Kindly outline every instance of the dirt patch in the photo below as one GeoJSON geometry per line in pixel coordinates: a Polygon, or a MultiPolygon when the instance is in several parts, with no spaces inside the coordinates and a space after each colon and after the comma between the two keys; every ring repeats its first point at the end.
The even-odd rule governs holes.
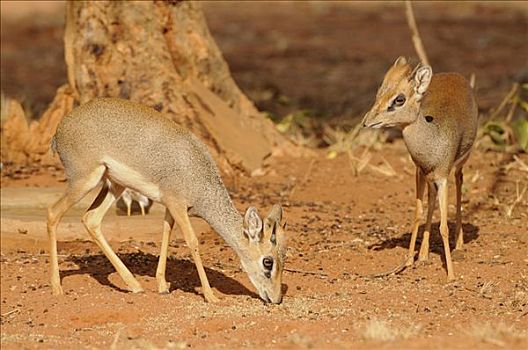
{"type": "MultiPolygon", "coordinates": [[[[398,142],[373,155],[373,164],[382,163],[381,155],[398,171],[392,178],[367,170],[357,177],[353,176],[348,157],[341,156],[329,161],[322,153],[310,158],[279,159],[264,177],[240,178],[231,194],[240,211],[251,205],[265,209],[278,202],[283,203],[288,224],[288,243],[287,266],[296,272],[285,272],[286,295],[282,304],[277,306],[264,305],[258,298],[245,273],[240,271],[238,259],[217,234],[206,228],[200,238],[202,255],[211,284],[222,299],[221,305],[207,305],[197,290],[200,283],[189,252],[178,233],[173,236],[167,270],[172,289],[169,295],[157,295],[155,275],[160,239],[161,215],[159,225],[149,218],[151,236],[113,241],[112,246],[146,289],[145,293],[137,295],[129,293],[109,262],[81,231],[78,241],[59,242],[61,278],[66,295],[54,298],[50,293],[46,249],[23,237],[2,244],[1,278],[2,346],[7,349],[47,347],[75,348],[84,347],[108,348],[115,340],[118,348],[150,348],[154,346],[171,348],[338,348],[409,347],[490,348],[501,344],[510,348],[525,348],[527,344],[528,312],[528,233],[526,226],[528,204],[526,198],[517,205],[511,218],[505,218],[505,210],[513,201],[516,181],[527,183],[525,174],[513,166],[507,170],[496,170],[512,161],[509,157],[495,153],[475,153],[467,165],[464,204],[465,249],[455,260],[456,282],[447,284],[437,218],[433,229],[430,261],[415,266],[397,276],[371,280],[363,275],[386,270],[400,263],[404,258],[409,240],[414,190],[413,168],[403,144],[398,142]],[[304,177],[312,162],[312,171],[304,177]],[[294,195],[288,196],[295,185],[294,195]]],[[[109,224],[107,231],[110,238],[120,232],[120,225],[109,224]]],[[[135,238],[133,227],[123,225],[126,235],[135,238]]],[[[59,227],[59,237],[71,229],[65,224],[59,227]]],[[[450,205],[450,218],[454,217],[454,207],[450,205]]]]}

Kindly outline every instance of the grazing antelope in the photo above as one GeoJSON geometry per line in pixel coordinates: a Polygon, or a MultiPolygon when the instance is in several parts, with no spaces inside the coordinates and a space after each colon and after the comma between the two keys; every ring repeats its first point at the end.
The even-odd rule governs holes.
{"type": "Polygon", "coordinates": [[[189,214],[203,218],[236,252],[244,269],[263,300],[272,303],[280,303],[282,299],[281,285],[284,262],[284,237],[281,205],[275,205],[264,220],[253,206],[248,208],[243,218],[236,210],[222,181],[216,166],[206,148],[194,135],[178,126],[151,108],[125,100],[110,98],[103,98],[94,100],[75,109],[60,122],[52,143],[52,148],[57,151],[64,166],[68,181],[68,186],[63,196],[48,209],[48,232],[50,243],[51,286],[54,294],[62,294],[57,256],[56,229],[61,218],[66,211],[99,184],[103,184],[101,191],[82,219],[88,232],[113,265],[128,287],[133,292],[141,292],[143,288],[111,248],[101,231],[101,223],[105,214],[126,187],[166,206],[163,228],[161,251],[156,275],[159,293],[167,293],[170,287],[165,278],[165,268],[171,232],[176,221],[192,254],[199,276],[206,301],[213,302],[218,301],[209,284],[199,253],[199,243],[189,219],[189,214]]]}
{"type": "Polygon", "coordinates": [[[376,100],[372,108],[364,117],[363,126],[372,128],[391,127],[402,128],[403,138],[416,167],[416,207],[406,267],[414,264],[415,244],[423,210],[422,201],[426,182],[428,186],[428,210],[424,235],[419,254],[419,261],[428,260],[431,223],[436,198],[438,193],[441,218],[440,223],[440,232],[442,237],[449,281],[453,280],[455,276],[453,269],[449,241],[449,233],[447,220],[448,208],[448,177],[452,169],[455,169],[456,189],[456,249],[463,248],[463,236],[461,216],[461,192],[463,181],[463,167],[469,156],[476,136],[478,113],[476,100],[472,86],[464,77],[456,73],[439,73],[433,75],[431,67],[419,65],[412,69],[404,57],[399,57],[388,71],[377,93],[376,100]]]}

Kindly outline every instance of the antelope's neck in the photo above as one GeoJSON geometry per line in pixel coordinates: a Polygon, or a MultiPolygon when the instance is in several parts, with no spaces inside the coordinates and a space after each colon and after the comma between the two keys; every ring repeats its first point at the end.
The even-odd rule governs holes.
{"type": "Polygon", "coordinates": [[[225,241],[228,245],[232,247],[239,256],[243,253],[244,246],[243,225],[243,218],[234,206],[226,190],[219,193],[208,196],[200,206],[196,208],[197,214],[205,220],[225,241]]]}

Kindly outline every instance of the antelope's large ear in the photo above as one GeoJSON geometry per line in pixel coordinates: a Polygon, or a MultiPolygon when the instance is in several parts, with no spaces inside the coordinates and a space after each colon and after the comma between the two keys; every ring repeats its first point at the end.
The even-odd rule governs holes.
{"type": "Polygon", "coordinates": [[[403,65],[407,64],[407,61],[405,57],[403,56],[401,56],[397,58],[393,65],[396,66],[401,65],[403,65]]]}
{"type": "Polygon", "coordinates": [[[432,68],[427,65],[425,66],[420,66],[415,69],[414,78],[414,89],[417,95],[421,98],[427,90],[432,78],[432,68]]]}
{"type": "Polygon", "coordinates": [[[282,244],[284,240],[284,231],[283,233],[284,226],[281,225],[283,211],[281,205],[275,204],[270,211],[268,215],[265,220],[265,225],[264,229],[266,234],[265,233],[265,237],[269,237],[272,244],[282,244]]]}
{"type": "Polygon", "coordinates": [[[263,223],[261,218],[258,213],[257,209],[254,207],[249,207],[246,212],[244,218],[244,232],[249,238],[250,242],[257,243],[261,241],[262,237],[262,233],[263,223]]]}

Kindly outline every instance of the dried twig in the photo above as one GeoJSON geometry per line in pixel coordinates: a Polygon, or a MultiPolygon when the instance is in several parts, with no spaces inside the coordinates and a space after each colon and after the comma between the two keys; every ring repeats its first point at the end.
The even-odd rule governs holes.
{"type": "Polygon", "coordinates": [[[369,152],[369,148],[366,148],[363,152],[360,158],[355,158],[350,150],[347,152],[352,170],[354,174],[354,176],[358,176],[361,172],[367,165],[372,157],[371,153],[369,152]]]}
{"type": "Polygon", "coordinates": [[[528,172],[528,165],[516,155],[513,155],[513,159],[520,165],[520,170],[527,172],[528,172]]]}
{"type": "Polygon", "coordinates": [[[19,313],[20,311],[21,310],[17,308],[17,309],[12,310],[1,315],[2,319],[4,317],[6,317],[10,315],[15,313],[19,313]]]}
{"type": "Polygon", "coordinates": [[[494,120],[500,113],[508,103],[512,101],[512,99],[515,95],[516,94],[519,87],[519,85],[516,81],[516,83],[513,83],[512,87],[510,90],[501,102],[499,106],[494,110],[489,119],[494,120]]]}
{"type": "Polygon", "coordinates": [[[512,97],[510,108],[506,116],[506,123],[510,123],[512,119],[517,106],[517,102],[515,97],[512,97]]]}
{"type": "MultiPolygon", "coordinates": [[[[39,257],[48,257],[51,255],[48,253],[42,253],[37,254],[33,254],[39,257]]],[[[62,258],[66,258],[72,256],[69,254],[65,254],[67,255],[61,254],[57,254],[57,257],[62,258]]]]}
{"type": "Polygon", "coordinates": [[[329,275],[324,272],[313,271],[309,271],[298,269],[284,268],[284,271],[295,273],[320,276],[329,277],[327,276],[329,275]]]}
{"type": "MultiPolygon", "coordinates": [[[[386,276],[399,274],[401,272],[406,269],[407,265],[407,263],[410,258],[408,257],[399,265],[385,272],[374,274],[365,275],[362,277],[369,278],[377,278],[386,277],[386,276]]],[[[415,252],[412,258],[414,261],[414,258],[416,254],[416,252],[415,252]]]]}
{"type": "Polygon", "coordinates": [[[392,166],[388,162],[388,161],[382,157],[385,167],[381,167],[369,164],[371,157],[370,153],[365,154],[362,158],[358,158],[349,153],[349,157],[354,160],[358,162],[358,166],[356,167],[358,174],[366,166],[373,170],[382,174],[390,177],[396,175],[396,173],[392,166]]]}
{"type": "MultiPolygon", "coordinates": [[[[308,179],[311,173],[316,160],[317,159],[312,159],[310,163],[307,171],[305,175],[300,183],[302,185],[304,185],[308,179]]],[[[291,198],[293,194],[297,188],[299,183],[297,182],[296,182],[290,191],[289,195],[288,193],[288,198],[291,198]]]]}
{"type": "MultiPolygon", "coordinates": [[[[329,277],[327,276],[329,275],[324,272],[314,271],[310,271],[298,269],[288,268],[284,268],[284,272],[285,271],[292,273],[295,273],[320,276],[329,277]]],[[[221,270],[230,269],[240,273],[241,269],[235,266],[231,265],[227,265],[219,263],[217,263],[213,266],[223,269],[221,270]]]]}
{"type": "Polygon", "coordinates": [[[419,33],[417,27],[412,7],[411,1],[405,1],[406,9],[406,16],[408,24],[412,33],[412,38],[415,49],[422,63],[429,66],[429,62],[419,33]]]}

